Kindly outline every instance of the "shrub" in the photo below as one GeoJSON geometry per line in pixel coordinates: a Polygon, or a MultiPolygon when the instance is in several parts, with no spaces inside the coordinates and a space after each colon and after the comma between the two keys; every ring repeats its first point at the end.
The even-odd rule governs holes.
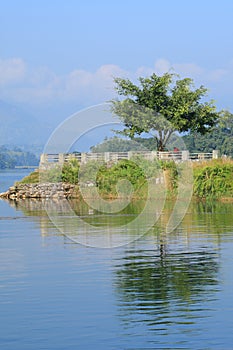
{"type": "Polygon", "coordinates": [[[197,166],[194,170],[194,194],[199,197],[206,198],[219,198],[222,196],[233,196],[233,162],[213,161],[203,167],[197,166]]]}
{"type": "Polygon", "coordinates": [[[119,180],[128,180],[133,187],[134,191],[138,190],[145,182],[145,176],[143,170],[135,162],[128,160],[121,160],[109,168],[105,165],[100,168],[97,177],[97,185],[101,192],[107,193],[111,193],[115,195],[117,194],[117,190],[116,186],[119,180]]]}
{"type": "Polygon", "coordinates": [[[76,184],[78,183],[79,171],[80,166],[78,160],[76,159],[72,159],[65,163],[64,163],[61,174],[61,179],[63,182],[67,182],[72,184],[76,184]]]}
{"type": "Polygon", "coordinates": [[[102,163],[98,161],[92,160],[91,160],[86,163],[87,164],[83,164],[80,166],[79,173],[79,181],[80,181],[87,184],[90,183],[96,183],[96,178],[100,168],[101,167],[105,164],[102,161],[102,163]]]}

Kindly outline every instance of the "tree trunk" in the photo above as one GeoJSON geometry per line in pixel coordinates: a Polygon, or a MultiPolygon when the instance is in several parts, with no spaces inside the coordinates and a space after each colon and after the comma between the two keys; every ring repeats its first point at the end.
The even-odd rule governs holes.
{"type": "Polygon", "coordinates": [[[164,147],[163,143],[161,139],[159,139],[157,145],[158,143],[158,151],[163,152],[164,151],[164,147]]]}

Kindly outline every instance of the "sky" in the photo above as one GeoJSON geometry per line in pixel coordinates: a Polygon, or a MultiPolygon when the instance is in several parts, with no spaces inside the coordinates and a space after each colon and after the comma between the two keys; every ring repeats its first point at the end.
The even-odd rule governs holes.
{"type": "Polygon", "coordinates": [[[189,77],[193,79],[196,86],[203,85],[209,89],[209,98],[215,99],[218,110],[224,108],[233,111],[232,87],[233,75],[233,1],[229,0],[216,1],[152,0],[121,0],[115,1],[97,0],[58,0],[54,1],[42,0],[10,0],[1,2],[0,17],[0,101],[22,106],[33,115],[47,121],[52,120],[54,125],[80,109],[104,102],[116,96],[113,86],[113,77],[128,77],[134,80],[140,76],[146,76],[152,73],[162,74],[171,69],[182,77],[189,77]]]}

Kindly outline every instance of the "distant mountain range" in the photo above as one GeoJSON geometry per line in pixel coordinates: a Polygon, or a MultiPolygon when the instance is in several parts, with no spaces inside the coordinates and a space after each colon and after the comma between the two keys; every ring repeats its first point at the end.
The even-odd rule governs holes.
{"type": "Polygon", "coordinates": [[[0,146],[0,169],[13,168],[17,166],[22,166],[20,167],[29,166],[38,166],[39,162],[39,157],[34,154],[31,152],[26,152],[22,150],[18,147],[15,147],[11,150],[7,148],[4,146],[0,146]]]}
{"type": "MultiPolygon", "coordinates": [[[[53,104],[42,105],[37,107],[33,106],[20,104],[19,105],[0,100],[0,146],[5,146],[10,150],[14,149],[15,146],[19,147],[22,151],[34,153],[37,156],[43,152],[44,147],[54,130],[63,122],[76,113],[85,110],[83,106],[78,106],[74,103],[61,103],[57,101],[53,104]]],[[[74,146],[80,151],[85,152],[89,151],[90,147],[102,142],[106,136],[110,137],[114,135],[112,130],[113,126],[102,124],[102,116],[93,110],[87,118],[83,116],[85,113],[77,116],[82,124],[82,130],[87,119],[87,132],[82,135],[74,146]],[[97,125],[97,127],[89,130],[90,117],[93,119],[93,125],[97,125]]],[[[115,125],[114,129],[118,129],[119,127],[115,125]]],[[[76,134],[79,135],[78,129],[76,134]]]]}
{"type": "Polygon", "coordinates": [[[37,119],[29,113],[20,107],[10,104],[0,100],[0,145],[21,145],[42,144],[46,141],[51,131],[46,123],[37,119]]]}

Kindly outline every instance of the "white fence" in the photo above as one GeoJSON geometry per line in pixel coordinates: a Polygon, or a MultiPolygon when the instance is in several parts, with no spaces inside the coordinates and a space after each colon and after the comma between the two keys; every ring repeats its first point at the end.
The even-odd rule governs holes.
{"type": "Polygon", "coordinates": [[[151,160],[157,159],[167,161],[172,160],[181,162],[190,160],[193,161],[201,161],[206,160],[215,159],[219,158],[219,151],[215,150],[209,153],[190,153],[189,151],[169,152],[147,151],[114,152],[90,153],[71,153],[63,154],[65,153],[55,154],[41,154],[40,161],[40,168],[48,168],[52,167],[56,165],[62,165],[63,163],[72,159],[77,159],[81,163],[86,163],[89,161],[114,162],[122,159],[126,159],[128,160],[138,156],[142,157],[146,159],[151,160]]]}

